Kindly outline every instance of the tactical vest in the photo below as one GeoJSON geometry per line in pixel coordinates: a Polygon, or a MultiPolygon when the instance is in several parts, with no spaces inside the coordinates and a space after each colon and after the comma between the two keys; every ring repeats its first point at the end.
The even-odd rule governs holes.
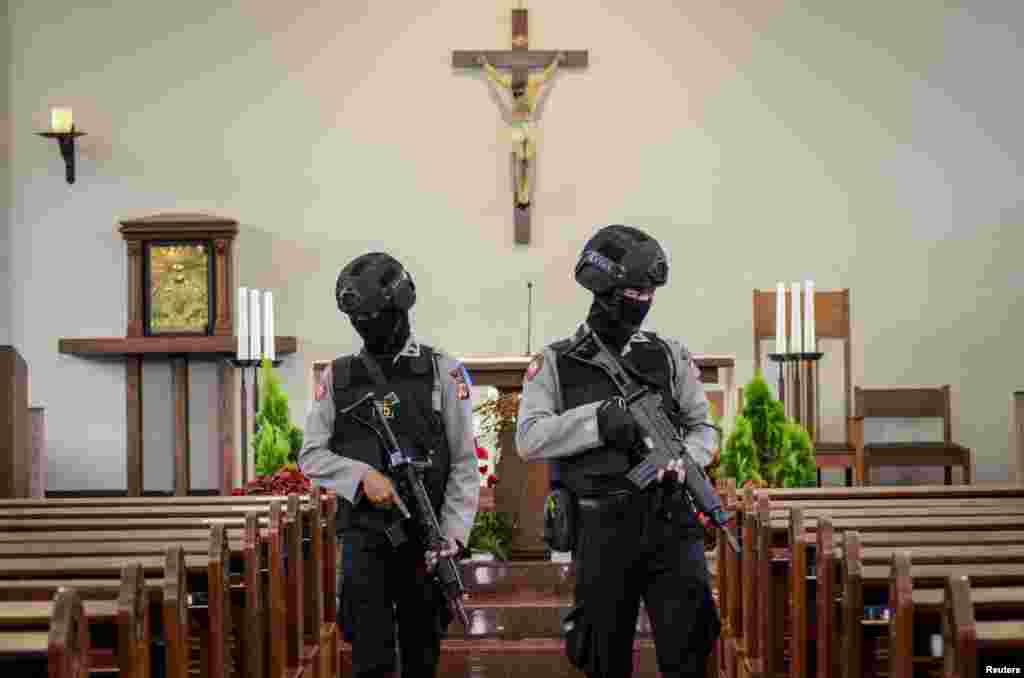
{"type": "MultiPolygon", "coordinates": [[[[558,458],[555,462],[558,481],[578,496],[593,496],[621,490],[636,489],[624,476],[636,461],[622,450],[601,446],[576,455],[558,458]]],[[[551,345],[557,356],[557,365],[564,411],[586,404],[602,401],[620,394],[608,375],[599,368],[579,361],[569,349],[574,342],[569,339],[551,345]]],[[[676,369],[668,348],[654,333],[643,332],[648,342],[633,342],[629,352],[621,359],[639,372],[661,393],[669,415],[675,422],[679,420],[678,402],[673,396],[672,379],[676,369]]]]}
{"type": "MultiPolygon", "coordinates": [[[[335,423],[329,446],[334,453],[365,463],[385,474],[382,442],[371,429],[347,415],[342,415],[342,410],[373,390],[375,399],[381,403],[398,443],[407,454],[417,460],[432,460],[432,466],[423,473],[423,481],[439,519],[444,500],[444,494],[450,471],[450,452],[440,408],[439,374],[435,352],[428,346],[420,344],[420,357],[401,357],[396,365],[384,366],[384,383],[376,383],[359,356],[346,356],[336,359],[332,364],[334,379],[335,423]]],[[[338,532],[350,527],[380,532],[394,521],[398,514],[394,510],[377,508],[364,498],[353,505],[346,501],[339,502],[338,532]]],[[[371,420],[365,412],[359,418],[371,420]]]]}

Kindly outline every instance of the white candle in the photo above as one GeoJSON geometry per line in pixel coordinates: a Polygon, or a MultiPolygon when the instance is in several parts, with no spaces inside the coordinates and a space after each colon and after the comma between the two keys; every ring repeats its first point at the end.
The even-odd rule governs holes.
{"type": "Polygon", "coordinates": [[[264,293],[263,311],[264,309],[264,349],[266,357],[271,361],[275,360],[274,324],[273,321],[273,300],[271,290],[264,293]]]}
{"type": "Polygon", "coordinates": [[[73,125],[73,114],[71,108],[63,107],[53,107],[51,110],[51,131],[61,133],[67,133],[72,131],[73,125]]]}
{"type": "Polygon", "coordinates": [[[260,291],[256,289],[250,289],[249,310],[249,315],[251,322],[251,342],[250,346],[251,360],[261,360],[261,332],[260,291]]]}
{"type": "Polygon", "coordinates": [[[776,289],[776,316],[775,353],[782,354],[786,352],[785,315],[785,283],[779,282],[776,289]]]}
{"type": "Polygon", "coordinates": [[[236,314],[238,319],[237,330],[237,359],[240,361],[249,360],[250,352],[250,342],[248,316],[248,292],[246,287],[238,287],[236,314]]]}
{"type": "Polygon", "coordinates": [[[815,335],[816,331],[814,313],[814,292],[815,286],[813,281],[807,280],[805,284],[804,326],[804,350],[807,352],[815,352],[816,339],[815,335]]]}
{"type": "Polygon", "coordinates": [[[801,307],[800,283],[796,282],[791,284],[791,317],[790,340],[790,353],[802,353],[801,307]]]}

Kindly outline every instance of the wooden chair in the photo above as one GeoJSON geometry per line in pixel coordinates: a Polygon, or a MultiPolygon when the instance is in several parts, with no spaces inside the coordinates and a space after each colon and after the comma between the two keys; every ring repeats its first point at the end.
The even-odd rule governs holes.
{"type": "MultiPolygon", "coordinates": [[[[821,485],[821,469],[844,469],[847,486],[853,485],[853,471],[856,461],[856,446],[852,436],[851,421],[852,352],[849,289],[832,291],[817,291],[815,295],[816,338],[837,340],[843,343],[843,390],[844,432],[845,440],[831,441],[821,439],[821,426],[815,421],[814,440],[818,470],[818,484],[821,485]]],[[[767,355],[762,342],[775,340],[776,291],[753,291],[754,349],[755,368],[762,370],[763,357],[767,355]]],[[[790,330],[790,313],[791,295],[786,294],[786,321],[787,335],[790,330]]],[[[816,386],[815,390],[820,400],[820,391],[816,386]]],[[[817,369],[814,375],[817,382],[817,369]]]]}
{"type": "Polygon", "coordinates": [[[872,469],[887,466],[941,466],[945,468],[945,484],[952,485],[952,467],[960,466],[963,470],[965,484],[972,483],[972,457],[971,450],[953,441],[951,425],[950,385],[935,388],[920,387],[906,388],[855,388],[856,426],[861,428],[865,419],[874,418],[916,419],[929,418],[941,419],[943,423],[943,440],[932,442],[865,442],[862,432],[853,436],[857,443],[856,456],[857,479],[859,484],[867,484],[872,469]]]}

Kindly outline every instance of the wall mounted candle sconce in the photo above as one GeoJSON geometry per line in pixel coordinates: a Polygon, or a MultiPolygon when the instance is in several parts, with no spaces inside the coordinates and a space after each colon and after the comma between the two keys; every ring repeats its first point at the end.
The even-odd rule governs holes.
{"type": "Polygon", "coordinates": [[[76,129],[73,122],[71,108],[52,108],[51,113],[51,130],[46,132],[37,132],[38,135],[47,138],[52,138],[57,140],[61,155],[65,162],[67,183],[71,184],[75,183],[75,161],[76,139],[87,134],[76,129]]]}

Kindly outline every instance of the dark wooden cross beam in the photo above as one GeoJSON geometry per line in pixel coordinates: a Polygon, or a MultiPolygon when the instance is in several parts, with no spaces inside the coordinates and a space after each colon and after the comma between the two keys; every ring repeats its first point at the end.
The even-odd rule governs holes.
{"type": "MultiPolygon", "coordinates": [[[[531,70],[547,69],[561,54],[561,60],[557,67],[586,67],[588,63],[588,52],[584,50],[529,50],[528,45],[528,9],[512,9],[512,50],[457,50],[452,52],[452,67],[457,68],[481,68],[480,57],[484,58],[489,65],[496,69],[511,70],[510,91],[524,92],[519,97],[533,97],[536,93],[529,92],[528,85],[531,70]]],[[[518,157],[513,153],[513,163],[515,242],[519,244],[528,244],[530,239],[530,203],[522,203],[518,196],[520,181],[529,181],[530,162],[525,153],[518,157]]],[[[535,100],[530,102],[528,113],[519,112],[532,124],[535,100]]]]}

